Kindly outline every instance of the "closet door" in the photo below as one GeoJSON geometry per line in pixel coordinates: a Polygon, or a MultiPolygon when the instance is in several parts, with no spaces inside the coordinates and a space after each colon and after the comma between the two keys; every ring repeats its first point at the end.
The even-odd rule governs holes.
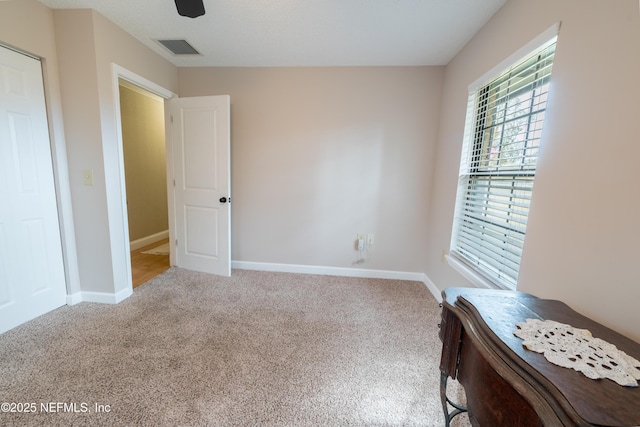
{"type": "Polygon", "coordinates": [[[10,329],[65,304],[66,289],[52,160],[42,76],[41,64],[39,60],[0,46],[0,334],[10,329]]]}

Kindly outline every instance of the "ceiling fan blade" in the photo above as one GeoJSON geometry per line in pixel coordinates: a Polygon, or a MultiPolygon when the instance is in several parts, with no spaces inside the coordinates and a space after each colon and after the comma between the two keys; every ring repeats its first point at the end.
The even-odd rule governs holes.
{"type": "Polygon", "coordinates": [[[175,2],[179,15],[194,18],[205,14],[205,10],[203,0],[175,0],[175,2]]]}

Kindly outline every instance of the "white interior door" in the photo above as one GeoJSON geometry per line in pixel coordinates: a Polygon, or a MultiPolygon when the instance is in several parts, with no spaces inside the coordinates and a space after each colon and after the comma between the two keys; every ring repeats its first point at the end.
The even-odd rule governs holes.
{"type": "Polygon", "coordinates": [[[40,61],[25,55],[0,46],[0,334],[5,331],[65,304],[66,290],[52,161],[41,67],[40,61]]]}
{"type": "Polygon", "coordinates": [[[231,275],[230,248],[230,96],[208,96],[204,97],[178,98],[167,101],[171,118],[171,136],[175,184],[174,188],[176,255],[176,265],[182,268],[226,276],[231,275]]]}

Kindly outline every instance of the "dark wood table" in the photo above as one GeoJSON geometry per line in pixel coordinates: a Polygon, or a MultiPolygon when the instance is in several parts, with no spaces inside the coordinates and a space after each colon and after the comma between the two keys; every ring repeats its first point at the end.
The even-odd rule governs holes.
{"type": "Polygon", "coordinates": [[[441,396],[447,427],[455,415],[468,411],[472,425],[487,427],[568,426],[640,426],[640,387],[624,387],[609,379],[593,380],[574,370],[552,364],[541,354],[525,349],[520,338],[513,335],[517,322],[524,322],[527,318],[552,320],[590,331],[594,337],[603,339],[640,361],[640,345],[608,328],[576,312],[560,301],[546,300],[521,292],[462,288],[449,288],[443,291],[442,318],[440,337],[443,343],[440,366],[441,374],[441,396]],[[446,385],[449,377],[457,379],[464,388],[467,400],[465,408],[446,397],[446,385]]]}

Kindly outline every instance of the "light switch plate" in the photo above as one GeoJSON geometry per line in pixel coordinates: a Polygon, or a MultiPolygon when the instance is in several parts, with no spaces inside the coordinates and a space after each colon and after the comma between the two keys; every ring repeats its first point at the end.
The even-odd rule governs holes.
{"type": "Polygon", "coordinates": [[[83,170],[83,182],[85,186],[92,186],[94,185],[94,181],[93,170],[91,169],[85,169],[87,170],[83,170]]]}

